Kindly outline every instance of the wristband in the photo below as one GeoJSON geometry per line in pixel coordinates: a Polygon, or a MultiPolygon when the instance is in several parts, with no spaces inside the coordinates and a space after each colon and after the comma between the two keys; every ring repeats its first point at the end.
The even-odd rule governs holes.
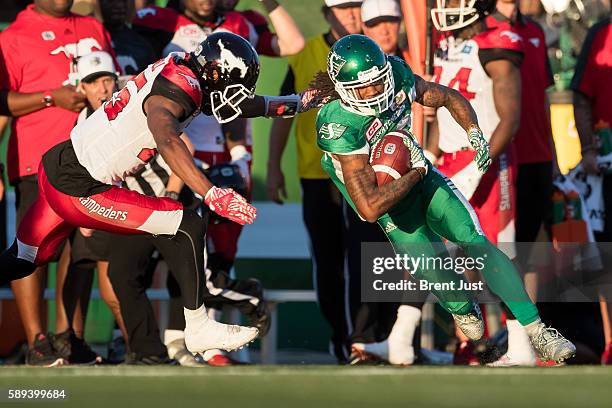
{"type": "Polygon", "coordinates": [[[412,169],[418,172],[419,176],[422,182],[425,176],[424,171],[422,167],[416,167],[412,169]]]}
{"type": "Polygon", "coordinates": [[[295,116],[298,112],[300,104],[300,96],[295,94],[291,95],[285,96],[264,96],[265,106],[265,111],[264,116],[269,117],[280,117],[287,118],[295,116]]]}
{"type": "Polygon", "coordinates": [[[170,191],[166,191],[165,196],[165,197],[170,198],[174,200],[178,201],[179,197],[179,193],[178,192],[170,191]]]}
{"type": "Polygon", "coordinates": [[[45,107],[49,107],[54,105],[54,101],[51,91],[44,91],[43,94],[42,102],[44,103],[45,107]]]}

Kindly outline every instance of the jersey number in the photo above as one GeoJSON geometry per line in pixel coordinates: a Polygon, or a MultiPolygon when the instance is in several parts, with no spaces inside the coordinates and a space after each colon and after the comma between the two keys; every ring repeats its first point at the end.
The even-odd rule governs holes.
{"type": "Polygon", "coordinates": [[[128,88],[128,83],[133,82],[136,86],[136,92],[140,91],[147,82],[144,71],[132,79],[118,92],[113,95],[110,101],[106,102],[104,106],[104,110],[106,114],[109,121],[115,120],[119,114],[125,107],[130,101],[131,94],[128,88]]]}
{"type": "MultiPolygon", "coordinates": [[[[469,78],[471,74],[472,70],[471,68],[461,68],[453,79],[446,85],[450,88],[454,88],[458,84],[458,90],[466,99],[471,100],[476,97],[476,93],[468,91],[469,78]]],[[[440,83],[443,68],[440,66],[436,66],[434,70],[435,83],[440,83]]]]}

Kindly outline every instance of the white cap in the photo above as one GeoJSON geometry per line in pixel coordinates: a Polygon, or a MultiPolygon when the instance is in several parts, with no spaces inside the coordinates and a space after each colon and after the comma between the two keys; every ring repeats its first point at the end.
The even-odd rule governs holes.
{"type": "Polygon", "coordinates": [[[357,7],[361,6],[363,0],[325,0],[325,5],[328,7],[338,7],[342,8],[353,7],[357,7]]]}
{"type": "Polygon", "coordinates": [[[364,0],[361,7],[361,15],[363,23],[368,26],[375,25],[378,21],[395,20],[401,20],[402,16],[401,10],[397,0],[364,0]]]}
{"type": "Polygon", "coordinates": [[[113,75],[116,79],[117,75],[113,59],[109,53],[102,51],[96,51],[78,58],[77,69],[79,76],[80,82],[90,82],[103,75],[113,75]]]}

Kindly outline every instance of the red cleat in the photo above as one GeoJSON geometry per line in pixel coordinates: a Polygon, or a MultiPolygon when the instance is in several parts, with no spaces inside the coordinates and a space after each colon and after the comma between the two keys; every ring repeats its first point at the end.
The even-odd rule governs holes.
{"type": "Polygon", "coordinates": [[[211,366],[216,366],[220,367],[223,366],[227,366],[244,365],[246,364],[233,359],[226,355],[222,354],[217,354],[212,357],[206,361],[207,364],[211,366]]]}
{"type": "Polygon", "coordinates": [[[612,343],[607,343],[604,352],[602,353],[601,360],[601,364],[604,365],[612,365],[612,343]]]}
{"type": "Polygon", "coordinates": [[[479,357],[475,354],[474,349],[474,345],[468,341],[464,341],[459,344],[456,349],[454,353],[453,360],[453,365],[463,365],[476,366],[480,365],[480,361],[479,357]]]}

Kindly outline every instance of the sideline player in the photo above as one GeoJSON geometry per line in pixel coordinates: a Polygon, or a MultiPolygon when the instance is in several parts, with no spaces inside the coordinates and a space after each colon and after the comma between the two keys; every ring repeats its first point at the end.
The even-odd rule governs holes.
{"type": "MultiPolygon", "coordinates": [[[[495,10],[496,0],[478,1],[472,0],[461,4],[456,0],[440,1],[432,13],[433,23],[441,32],[434,60],[434,82],[457,90],[469,101],[478,116],[485,136],[491,147],[492,166],[485,172],[480,172],[473,160],[475,152],[469,149],[469,143],[461,134],[461,129],[446,109],[437,109],[437,122],[440,136],[430,138],[426,150],[442,153],[437,169],[447,176],[471,204],[488,239],[502,249],[511,259],[515,258],[515,188],[517,169],[515,146],[511,142],[519,127],[521,108],[521,83],[520,68],[524,55],[523,41],[509,23],[498,24],[493,28],[488,27],[485,18],[495,10]]],[[[478,364],[479,360],[474,354],[474,345],[457,333],[461,341],[455,352],[455,364],[478,364]]]]}
{"type": "MultiPolygon", "coordinates": [[[[553,329],[541,322],[536,306],[531,302],[511,261],[486,238],[471,207],[449,179],[433,169],[413,137],[405,138],[411,153],[411,170],[400,178],[382,186],[377,185],[375,173],[369,162],[370,149],[389,131],[410,129],[411,103],[416,102],[433,108],[446,107],[465,132],[471,146],[477,152],[474,159],[480,172],[485,172],[491,164],[488,144],[480,129],[476,115],[469,103],[458,91],[427,81],[413,74],[407,64],[397,57],[386,55],[370,38],[359,35],[350,35],[338,41],[328,55],[328,71],[319,73],[314,82],[321,98],[333,98],[321,110],[317,118],[318,144],[323,151],[322,166],[356,212],[365,220],[379,223],[397,252],[410,254],[417,250],[414,256],[437,256],[445,251],[441,237],[458,244],[471,258],[487,257],[487,265],[482,271],[490,289],[503,300],[526,329],[535,349],[542,359],[562,361],[575,355],[575,346],[553,329]]],[[[478,306],[465,291],[434,291],[443,307],[451,314],[464,334],[474,340],[481,338],[485,328],[478,306]]],[[[415,270],[415,278],[435,282],[452,282],[458,288],[462,279],[453,270],[415,270]]]]}
{"type": "Polygon", "coordinates": [[[41,192],[20,226],[14,244],[0,255],[0,284],[27,276],[39,265],[46,264],[62,242],[76,226],[125,234],[152,234],[158,245],[165,245],[175,257],[169,260],[181,286],[186,324],[185,337],[187,348],[194,353],[214,348],[234,350],[256,339],[258,329],[222,324],[207,318],[204,302],[207,290],[204,284],[204,245],[206,226],[199,216],[172,199],[148,197],[113,185],[144,166],[158,150],[172,170],[195,192],[201,195],[210,209],[225,217],[242,224],[254,222],[257,210],[232,190],[214,187],[195,165],[189,151],[179,136],[181,131],[199,111],[214,115],[220,123],[230,121],[241,115],[247,117],[294,113],[303,107],[300,96],[280,97],[252,96],[259,73],[259,58],[250,44],[241,37],[228,33],[217,33],[209,36],[193,54],[174,53],[150,66],[132,80],[84,122],[75,127],[69,140],[55,146],[44,155],[40,169],[41,192]]]}

